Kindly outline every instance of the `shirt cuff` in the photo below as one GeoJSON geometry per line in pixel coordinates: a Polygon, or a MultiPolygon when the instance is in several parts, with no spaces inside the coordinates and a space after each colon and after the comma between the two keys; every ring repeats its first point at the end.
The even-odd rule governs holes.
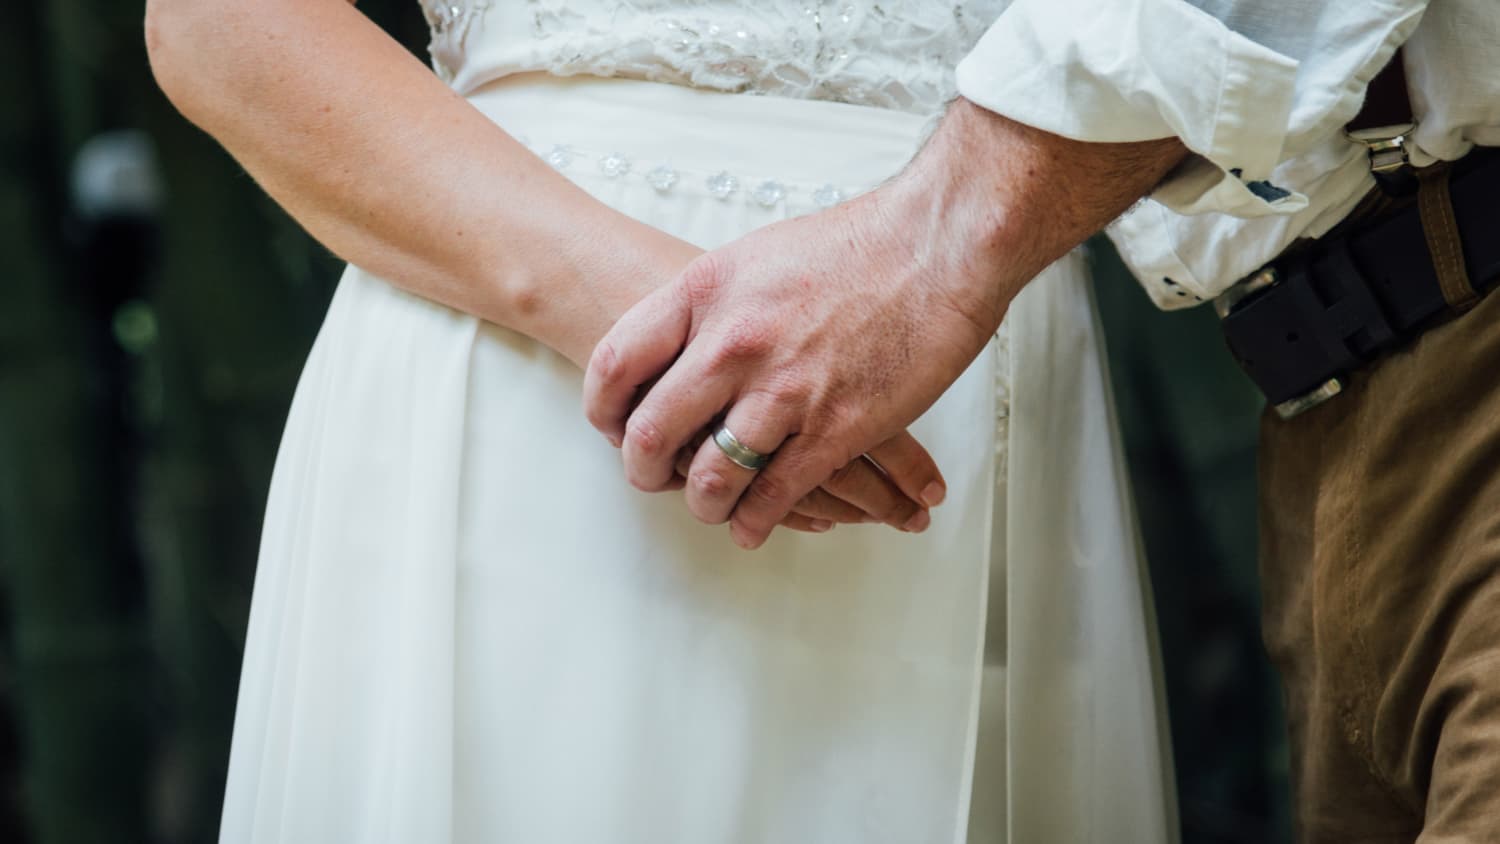
{"type": "Polygon", "coordinates": [[[994,23],[956,68],[958,90],[965,98],[1016,121],[1072,139],[1090,142],[1133,142],[1177,136],[1194,154],[1156,189],[1152,197],[1170,209],[1188,214],[1216,211],[1243,217],[1290,214],[1307,207],[1307,197],[1268,181],[1281,158],[1293,107],[1298,62],[1236,33],[1213,16],[1181,0],[1121,0],[1104,4],[1087,0],[1017,0],[994,23]]]}

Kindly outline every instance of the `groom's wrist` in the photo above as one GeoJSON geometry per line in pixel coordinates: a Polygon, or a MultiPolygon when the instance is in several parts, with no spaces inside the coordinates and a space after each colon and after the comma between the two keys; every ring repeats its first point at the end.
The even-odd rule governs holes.
{"type": "Polygon", "coordinates": [[[892,184],[917,242],[915,252],[936,264],[933,273],[955,287],[950,293],[968,306],[975,322],[998,325],[1010,301],[1028,281],[1050,262],[1055,227],[1037,226],[1043,205],[1034,194],[1042,188],[1031,177],[1039,152],[1036,131],[957,98],[907,170],[892,184]]]}
{"type": "Polygon", "coordinates": [[[1106,225],[1154,187],[1187,152],[1176,138],[1124,143],[1092,143],[1069,139],[1017,122],[962,98],[954,99],[932,137],[893,186],[929,252],[955,262],[949,276],[967,288],[961,292],[976,299],[980,311],[998,321],[1011,299],[1040,271],[1106,225]]]}

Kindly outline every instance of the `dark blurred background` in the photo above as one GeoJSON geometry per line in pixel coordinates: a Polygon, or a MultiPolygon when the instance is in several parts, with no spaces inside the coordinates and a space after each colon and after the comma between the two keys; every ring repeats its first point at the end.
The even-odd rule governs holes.
{"type": "MultiPolygon", "coordinates": [[[[217,145],[177,116],[152,83],[142,44],[140,0],[54,0],[9,5],[0,35],[0,554],[0,843],[209,842],[215,837],[261,515],[273,457],[297,375],[327,305],[340,265],[276,208],[217,145]]],[[[1167,675],[1184,836],[1188,844],[1287,842],[1286,763],[1278,690],[1258,641],[1253,462],[1258,399],[1230,364],[1207,309],[1172,316],[1155,312],[1103,242],[1094,253],[1114,377],[1150,560],[1167,675]]],[[[360,7],[420,55],[428,37],[415,0],[363,0],[360,7]]]]}

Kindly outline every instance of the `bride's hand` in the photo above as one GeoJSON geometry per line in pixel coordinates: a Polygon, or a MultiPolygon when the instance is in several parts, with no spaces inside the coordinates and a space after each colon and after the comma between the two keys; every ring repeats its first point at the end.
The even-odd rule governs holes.
{"type": "MultiPolygon", "coordinates": [[[[832,529],[836,524],[883,523],[908,532],[923,532],[930,523],[929,511],[901,489],[915,487],[935,476],[941,477],[926,450],[909,432],[904,431],[837,471],[823,484],[801,499],[780,525],[801,531],[819,533],[832,529]]],[[[709,434],[703,432],[678,454],[675,478],[670,488],[679,489],[685,485],[693,458],[709,434]]]]}
{"type": "MultiPolygon", "coordinates": [[[[917,502],[923,485],[940,475],[927,450],[905,430],[838,470],[832,477],[797,503],[781,525],[804,532],[825,532],[837,524],[883,523],[905,531],[924,531],[931,521],[926,507],[917,502]]],[[[677,276],[702,250],[652,228],[642,236],[632,237],[630,247],[611,251],[608,283],[598,285],[601,292],[596,313],[582,314],[575,339],[549,338],[555,346],[569,349],[563,353],[577,362],[586,362],[593,346],[623,313],[654,290],[677,276]]],[[[681,488],[685,483],[693,456],[706,440],[709,432],[703,431],[678,455],[678,476],[670,487],[681,488]]]]}

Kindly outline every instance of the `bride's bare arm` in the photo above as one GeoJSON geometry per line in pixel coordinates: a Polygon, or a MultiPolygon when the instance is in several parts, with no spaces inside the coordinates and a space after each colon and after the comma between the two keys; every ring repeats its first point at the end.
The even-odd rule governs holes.
{"type": "Polygon", "coordinates": [[[344,259],[411,291],[534,337],[581,365],[615,318],[691,260],[700,250],[601,204],[547,165],[436,78],[433,73],[345,0],[148,0],[145,32],[152,66],[161,88],[184,115],[221,142],[249,173],[316,238],[344,259]]]}

